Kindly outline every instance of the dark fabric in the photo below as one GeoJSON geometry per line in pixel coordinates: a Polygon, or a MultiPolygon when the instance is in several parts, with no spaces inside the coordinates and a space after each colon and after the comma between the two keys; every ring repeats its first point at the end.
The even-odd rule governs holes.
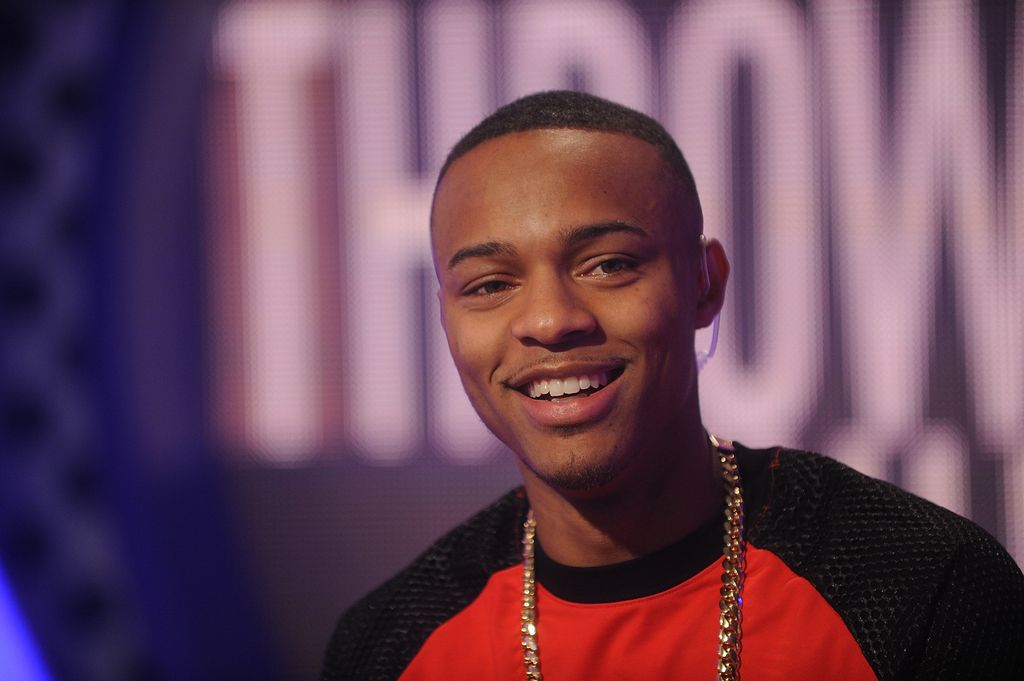
{"type": "MultiPolygon", "coordinates": [[[[927,679],[1021,678],[1024,667],[1024,577],[1000,544],[973,523],[884,482],[876,481],[821,455],[789,450],[751,450],[736,446],[747,506],[749,542],[780,557],[792,571],[808,580],[844,620],[880,680],[927,679]]],[[[466,607],[482,591],[490,574],[519,563],[519,541],[527,504],[523,491],[515,489],[437,542],[410,566],[344,614],[328,647],[322,681],[346,679],[394,680],[399,676],[435,629],[466,607]]]]}
{"type": "Polygon", "coordinates": [[[577,603],[606,603],[641,598],[662,592],[690,578],[721,557],[723,546],[723,527],[721,517],[717,515],[712,521],[679,541],[652,554],[624,562],[597,567],[574,567],[557,563],[545,553],[539,540],[535,545],[535,571],[537,580],[550,592],[561,599],[577,603]]]}
{"type": "MultiPolygon", "coordinates": [[[[874,480],[828,458],[795,450],[771,453],[763,508],[747,532],[750,543],[777,554],[791,570],[809,580],[842,617],[880,679],[997,679],[1024,678],[1024,577],[1012,559],[994,538],[970,521],[884,482],[874,480]]],[[[747,452],[751,457],[765,457],[765,452],[747,452]]]]}
{"type": "Polygon", "coordinates": [[[527,504],[522,488],[510,492],[439,540],[404,570],[353,606],[341,619],[329,644],[322,675],[324,681],[345,679],[396,680],[433,631],[473,601],[482,590],[491,574],[521,562],[520,547],[521,527],[526,518],[527,504]]]}

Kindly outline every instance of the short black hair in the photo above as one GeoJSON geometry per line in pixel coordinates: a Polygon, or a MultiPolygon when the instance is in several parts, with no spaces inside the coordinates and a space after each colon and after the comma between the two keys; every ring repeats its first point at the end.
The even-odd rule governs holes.
{"type": "Polygon", "coordinates": [[[702,231],[702,216],[699,198],[692,173],[678,145],[662,125],[648,115],[622,105],[585,92],[559,90],[541,92],[525,96],[501,107],[478,124],[459,140],[449,153],[438,174],[438,186],[452,163],[482,143],[507,134],[532,130],[565,128],[620,133],[638,138],[654,146],[681,182],[695,225],[690,225],[698,236],[702,231]]]}

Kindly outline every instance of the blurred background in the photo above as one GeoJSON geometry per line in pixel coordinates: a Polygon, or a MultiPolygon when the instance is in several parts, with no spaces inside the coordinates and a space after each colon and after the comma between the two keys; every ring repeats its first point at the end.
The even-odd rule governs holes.
{"type": "Polygon", "coordinates": [[[311,679],[339,612],[414,557],[442,532],[517,482],[510,455],[482,428],[463,395],[439,330],[426,227],[434,175],[452,143],[494,107],[534,90],[575,87],[652,113],[676,137],[693,168],[704,202],[707,232],[723,240],[735,266],[718,354],[701,377],[702,406],[710,429],[754,446],[785,444],[817,449],[971,517],[1024,559],[1024,359],[1024,15],[1014,3],[893,0],[409,0],[173,2],[3,0],[0,9],[0,673],[2,681],[311,679]]]}

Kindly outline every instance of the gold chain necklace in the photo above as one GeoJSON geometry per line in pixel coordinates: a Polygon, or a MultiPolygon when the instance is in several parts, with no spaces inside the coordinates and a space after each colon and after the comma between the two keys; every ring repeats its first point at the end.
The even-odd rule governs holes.
{"type": "MultiPolygon", "coordinates": [[[[739,681],[740,654],[742,633],[741,626],[742,593],[745,574],[744,510],[741,484],[734,450],[730,444],[723,444],[709,433],[709,439],[717,454],[726,491],[722,575],[717,662],[717,681],[739,681]]],[[[536,522],[531,508],[524,524],[523,547],[523,576],[521,610],[521,641],[527,681],[542,681],[536,621],[536,584],[534,558],[535,554],[536,522]]]]}

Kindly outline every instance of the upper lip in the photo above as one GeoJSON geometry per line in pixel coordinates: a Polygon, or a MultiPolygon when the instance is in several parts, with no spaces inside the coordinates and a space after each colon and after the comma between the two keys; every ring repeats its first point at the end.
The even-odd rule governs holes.
{"type": "Polygon", "coordinates": [[[513,374],[505,383],[513,389],[519,390],[537,380],[578,376],[612,371],[625,365],[626,361],[620,358],[612,358],[607,360],[586,360],[536,364],[513,374]]]}

